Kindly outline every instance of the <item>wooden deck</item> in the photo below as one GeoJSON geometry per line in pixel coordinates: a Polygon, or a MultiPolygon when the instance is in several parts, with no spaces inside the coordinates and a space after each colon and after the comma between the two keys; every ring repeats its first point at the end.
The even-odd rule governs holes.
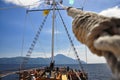
{"type": "Polygon", "coordinates": [[[55,67],[55,69],[51,71],[44,69],[37,68],[33,68],[33,69],[24,70],[18,71],[9,72],[5,73],[5,72],[2,74],[0,74],[0,78],[2,78],[9,75],[17,74],[21,77],[20,78],[19,80],[28,80],[32,78],[32,77],[36,79],[34,80],[69,80],[67,79],[72,80],[86,80],[88,79],[84,79],[83,75],[81,75],[82,73],[78,71],[70,70],[68,72],[66,68],[59,68],[59,69],[58,71],[55,67]]]}

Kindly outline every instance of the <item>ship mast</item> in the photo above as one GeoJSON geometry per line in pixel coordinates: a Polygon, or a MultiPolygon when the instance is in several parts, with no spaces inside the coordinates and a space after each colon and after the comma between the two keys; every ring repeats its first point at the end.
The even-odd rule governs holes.
{"type": "Polygon", "coordinates": [[[55,8],[56,4],[55,0],[53,0],[53,10],[52,23],[52,41],[51,54],[52,52],[51,58],[52,58],[51,62],[54,63],[54,32],[55,22],[54,24],[55,20],[55,8]]]}
{"type": "MultiPolygon", "coordinates": [[[[53,12],[52,17],[52,32],[51,47],[51,58],[50,69],[52,70],[54,67],[54,37],[55,33],[54,35],[55,31],[54,32],[55,24],[55,20],[56,16],[55,15],[55,11],[57,10],[61,19],[66,32],[69,40],[71,44],[71,46],[72,46],[76,56],[78,60],[80,66],[83,72],[84,72],[82,65],[80,61],[80,57],[79,59],[78,54],[75,48],[72,40],[69,33],[68,32],[67,28],[61,14],[59,11],[60,10],[65,10],[69,7],[67,7],[63,5],[62,4],[62,0],[59,2],[55,1],[57,0],[52,0],[52,2],[51,4],[51,0],[48,0],[46,4],[51,5],[52,9],[50,8],[50,9],[46,9],[32,10],[27,10],[26,13],[37,11],[42,11],[46,10],[51,11],[52,10],[52,14],[53,12]],[[58,8],[57,5],[59,5],[63,8],[58,8]]],[[[33,42],[30,47],[26,56],[28,57],[25,57],[22,64],[23,66],[24,68],[24,66],[27,62],[32,53],[33,50],[35,45],[36,45],[36,43],[39,37],[39,35],[43,27],[45,22],[46,22],[47,16],[46,16],[43,21],[42,24],[37,32],[37,33],[33,41],[33,42]]],[[[77,8],[80,9],[82,8],[77,8]]]]}

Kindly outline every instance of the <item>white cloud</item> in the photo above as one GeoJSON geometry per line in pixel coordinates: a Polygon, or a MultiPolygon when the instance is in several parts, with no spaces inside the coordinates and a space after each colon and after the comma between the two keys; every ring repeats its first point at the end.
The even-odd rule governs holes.
{"type": "Polygon", "coordinates": [[[39,7],[40,4],[43,3],[43,0],[3,0],[7,3],[11,3],[14,4],[18,6],[26,6],[26,8],[35,8],[39,7]],[[30,5],[32,6],[27,6],[30,5]]]}
{"type": "Polygon", "coordinates": [[[101,11],[99,14],[102,15],[109,17],[113,17],[120,18],[120,9],[117,5],[116,7],[110,8],[106,10],[101,11]]]}

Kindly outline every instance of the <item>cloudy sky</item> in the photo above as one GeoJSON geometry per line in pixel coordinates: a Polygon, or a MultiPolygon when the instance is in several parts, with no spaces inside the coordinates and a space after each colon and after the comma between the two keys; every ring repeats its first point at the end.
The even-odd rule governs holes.
{"type": "MultiPolygon", "coordinates": [[[[40,26],[45,16],[43,16],[43,12],[33,12],[26,14],[26,10],[31,9],[39,9],[50,8],[50,6],[46,5],[44,1],[45,0],[0,0],[0,57],[7,57],[24,56],[26,55],[29,48],[33,40],[36,33],[36,32],[40,26]]],[[[97,13],[101,15],[104,15],[110,17],[116,17],[120,18],[120,0],[74,0],[74,4],[72,5],[69,4],[69,0],[64,0],[63,3],[64,5],[69,6],[78,7],[76,8],[82,7],[86,11],[92,11],[97,13]]],[[[51,11],[42,31],[41,32],[39,39],[37,43],[31,56],[32,57],[50,57],[51,49],[51,29],[52,13],[51,11]]],[[[62,23],[59,16],[58,12],[56,12],[55,30],[55,55],[58,54],[63,54],[70,57],[75,58],[75,56],[68,39],[62,23]]],[[[78,52],[80,59],[86,61],[86,54],[85,54],[87,51],[87,62],[90,63],[105,63],[105,62],[104,58],[97,57],[97,56],[92,54],[86,47],[76,40],[72,31],[72,18],[68,16],[67,15],[66,11],[61,11],[61,13],[68,29],[72,39],[78,52]]],[[[55,0],[58,1],[60,0],[55,0]]]]}

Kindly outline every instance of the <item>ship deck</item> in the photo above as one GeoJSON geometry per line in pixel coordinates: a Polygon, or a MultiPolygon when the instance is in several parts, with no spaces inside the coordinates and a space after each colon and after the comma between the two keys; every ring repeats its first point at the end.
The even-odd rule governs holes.
{"type": "Polygon", "coordinates": [[[19,73],[20,77],[20,80],[87,80],[87,74],[83,72],[82,72],[79,70],[68,69],[70,68],[68,67],[60,67],[62,68],[57,67],[52,70],[47,67],[43,69],[36,69],[25,71],[19,73]]]}

